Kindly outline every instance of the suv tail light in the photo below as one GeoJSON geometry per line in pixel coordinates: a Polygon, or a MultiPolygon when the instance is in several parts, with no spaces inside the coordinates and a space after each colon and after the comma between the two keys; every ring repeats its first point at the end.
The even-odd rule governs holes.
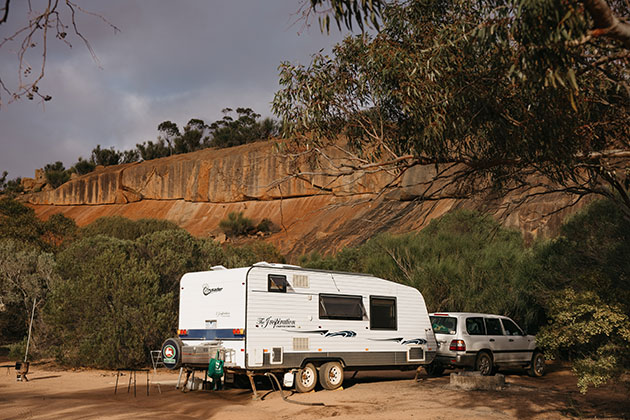
{"type": "Polygon", "coordinates": [[[452,351],[464,351],[466,350],[466,346],[464,340],[452,340],[450,344],[449,350],[452,351]]]}

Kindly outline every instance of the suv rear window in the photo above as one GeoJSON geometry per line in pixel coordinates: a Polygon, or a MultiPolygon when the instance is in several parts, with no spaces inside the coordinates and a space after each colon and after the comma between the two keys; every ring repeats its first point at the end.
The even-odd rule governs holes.
{"type": "Polygon", "coordinates": [[[466,318],[466,330],[469,335],[484,335],[486,334],[484,322],[482,317],[473,317],[469,318],[466,318]]]}
{"type": "Polygon", "coordinates": [[[457,319],[453,317],[439,316],[430,316],[432,326],[434,333],[443,334],[449,334],[453,335],[456,334],[457,324],[457,319]]]}

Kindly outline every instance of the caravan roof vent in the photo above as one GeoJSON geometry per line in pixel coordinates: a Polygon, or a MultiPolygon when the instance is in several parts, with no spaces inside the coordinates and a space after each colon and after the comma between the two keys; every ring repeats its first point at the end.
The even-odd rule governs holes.
{"type": "Polygon", "coordinates": [[[227,268],[222,265],[215,265],[217,266],[213,266],[212,265],[211,270],[215,271],[218,270],[226,270],[227,268]]]}

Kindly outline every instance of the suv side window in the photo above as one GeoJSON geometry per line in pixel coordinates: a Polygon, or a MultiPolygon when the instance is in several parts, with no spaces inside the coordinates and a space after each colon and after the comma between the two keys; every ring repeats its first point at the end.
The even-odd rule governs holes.
{"type": "Polygon", "coordinates": [[[497,318],[485,318],[484,317],[488,336],[489,335],[503,335],[503,332],[501,326],[500,320],[497,318]]]}
{"type": "Polygon", "coordinates": [[[472,317],[470,318],[466,318],[466,330],[469,335],[485,335],[486,331],[484,323],[483,318],[479,317],[472,317]]]}
{"type": "Polygon", "coordinates": [[[521,330],[515,323],[508,319],[502,318],[501,320],[505,331],[507,335],[518,336],[523,335],[523,333],[521,330]]]}

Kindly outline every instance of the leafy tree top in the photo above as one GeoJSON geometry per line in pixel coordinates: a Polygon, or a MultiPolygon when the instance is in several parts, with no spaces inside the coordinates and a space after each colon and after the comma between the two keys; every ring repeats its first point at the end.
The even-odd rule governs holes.
{"type": "MultiPolygon", "coordinates": [[[[586,2],[546,0],[533,2],[516,0],[475,2],[460,0],[413,0],[384,4],[382,11],[383,21],[379,34],[348,37],[335,47],[333,57],[316,54],[308,67],[284,62],[280,67],[281,89],[276,95],[272,106],[300,152],[315,154],[322,164],[322,174],[334,177],[369,173],[379,169],[392,174],[392,185],[398,185],[405,171],[414,165],[435,164],[434,178],[424,198],[466,198],[477,192],[497,192],[542,187],[532,194],[561,190],[580,195],[594,193],[616,200],[630,218],[629,172],[620,160],[630,158],[630,94],[627,52],[623,45],[592,34],[593,23],[585,12],[586,2]],[[339,148],[339,134],[349,139],[343,151],[347,159],[336,163],[325,148],[339,148]]],[[[618,13],[629,14],[627,2],[610,2],[618,13]]]]}

